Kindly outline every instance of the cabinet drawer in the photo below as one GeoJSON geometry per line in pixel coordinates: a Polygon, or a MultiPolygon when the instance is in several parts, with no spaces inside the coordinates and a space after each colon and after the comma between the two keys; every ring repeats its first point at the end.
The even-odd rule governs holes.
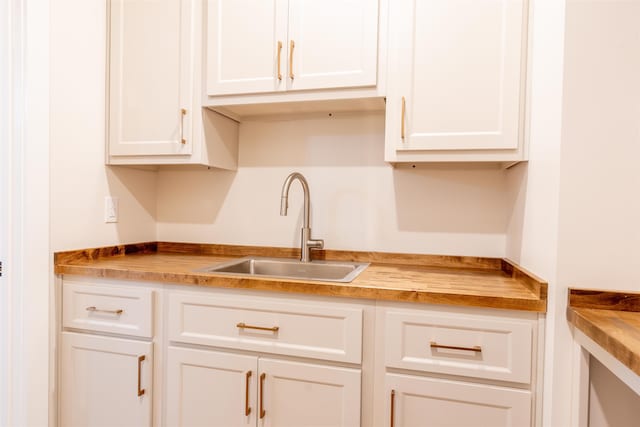
{"type": "Polygon", "coordinates": [[[250,297],[206,296],[199,294],[173,293],[169,295],[169,337],[171,341],[273,353],[361,364],[362,340],[362,309],[327,303],[315,303],[307,301],[295,302],[282,302],[274,298],[250,297]]]}
{"type": "Polygon", "coordinates": [[[435,313],[421,313],[410,311],[388,310],[385,315],[386,329],[385,333],[386,365],[390,367],[523,383],[529,383],[531,378],[533,322],[523,319],[513,319],[465,314],[435,313]]]}
{"type": "Polygon", "coordinates": [[[149,338],[153,337],[152,324],[152,301],[153,291],[149,289],[137,289],[96,285],[73,282],[63,282],[63,327],[121,334],[126,335],[149,338]]]}

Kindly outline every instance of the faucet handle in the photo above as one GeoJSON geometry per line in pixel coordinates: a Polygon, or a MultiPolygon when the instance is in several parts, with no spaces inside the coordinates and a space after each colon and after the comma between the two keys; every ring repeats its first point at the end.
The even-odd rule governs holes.
{"type": "Polygon", "coordinates": [[[309,239],[307,242],[307,247],[315,249],[323,249],[324,247],[324,240],[322,239],[309,239]]]}

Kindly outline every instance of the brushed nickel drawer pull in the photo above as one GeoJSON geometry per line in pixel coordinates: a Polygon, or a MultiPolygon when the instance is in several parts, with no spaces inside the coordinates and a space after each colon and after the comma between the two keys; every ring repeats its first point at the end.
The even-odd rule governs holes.
{"type": "Polygon", "coordinates": [[[122,309],[112,310],[99,309],[94,306],[86,307],[86,311],[93,312],[106,313],[111,314],[120,315],[124,312],[122,309]]]}
{"type": "Polygon", "coordinates": [[[277,44],[277,76],[278,80],[282,80],[281,65],[281,56],[282,48],[283,46],[282,41],[278,41],[277,44]]]}
{"type": "Polygon", "coordinates": [[[264,389],[264,382],[266,375],[267,374],[263,373],[260,376],[259,398],[259,403],[260,407],[259,412],[259,418],[261,419],[265,417],[266,412],[264,409],[263,399],[264,389]]]}
{"type": "Polygon", "coordinates": [[[143,355],[138,357],[138,374],[137,393],[138,397],[139,397],[145,394],[145,389],[141,389],[141,366],[142,362],[146,359],[145,355],[143,355]]]}
{"type": "Polygon", "coordinates": [[[390,427],[394,427],[395,409],[395,390],[391,389],[390,404],[390,427]]]}
{"type": "Polygon", "coordinates": [[[248,325],[243,322],[236,324],[236,327],[240,329],[251,329],[269,331],[276,332],[279,330],[279,326],[269,327],[264,327],[258,326],[248,325]]]}
{"type": "Polygon", "coordinates": [[[457,346],[453,346],[437,344],[436,342],[432,341],[429,346],[433,349],[447,349],[456,350],[471,351],[480,353],[482,350],[481,346],[465,347],[457,346]]]}
{"type": "Polygon", "coordinates": [[[245,416],[249,416],[251,412],[251,408],[249,405],[249,397],[250,379],[252,375],[252,371],[248,371],[246,374],[245,391],[245,416]]]}

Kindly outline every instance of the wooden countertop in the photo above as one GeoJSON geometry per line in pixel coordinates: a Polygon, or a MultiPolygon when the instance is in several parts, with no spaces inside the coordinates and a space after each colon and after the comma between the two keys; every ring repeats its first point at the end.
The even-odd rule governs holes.
{"type": "Polygon", "coordinates": [[[298,258],[300,250],[284,248],[157,242],[135,244],[55,253],[55,273],[64,274],[228,288],[238,288],[396,301],[485,307],[545,312],[547,301],[547,283],[506,259],[450,256],[322,250],[313,252],[313,259],[367,262],[372,264],[351,283],[340,283],[286,279],[256,278],[197,272],[195,270],[232,259],[251,255],[258,256],[298,258]]]}
{"type": "Polygon", "coordinates": [[[567,314],[570,323],[599,345],[636,374],[640,376],[640,293],[617,292],[593,290],[569,289],[569,304],[567,314]]]}

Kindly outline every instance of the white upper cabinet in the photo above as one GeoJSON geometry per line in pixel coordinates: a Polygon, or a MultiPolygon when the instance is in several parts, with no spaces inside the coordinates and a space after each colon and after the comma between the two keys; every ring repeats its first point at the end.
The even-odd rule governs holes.
{"type": "Polygon", "coordinates": [[[526,59],[527,0],[394,0],[390,7],[390,43],[387,108],[386,161],[459,161],[464,160],[515,161],[524,159],[523,138],[526,59]]]}
{"type": "Polygon", "coordinates": [[[188,155],[192,153],[191,122],[192,118],[191,101],[193,82],[191,41],[191,0],[112,0],[110,11],[110,81],[109,92],[110,108],[109,112],[110,130],[109,135],[111,155],[160,155],[171,154],[188,155]]]}
{"type": "Polygon", "coordinates": [[[379,0],[328,0],[320,1],[298,0],[208,0],[206,90],[209,98],[224,95],[256,94],[270,92],[367,87],[377,86],[379,0]]]}
{"type": "Polygon", "coordinates": [[[152,165],[171,164],[195,164],[232,169],[237,166],[237,123],[201,107],[202,21],[202,3],[195,0],[109,0],[108,123],[107,163],[152,165]]]}

